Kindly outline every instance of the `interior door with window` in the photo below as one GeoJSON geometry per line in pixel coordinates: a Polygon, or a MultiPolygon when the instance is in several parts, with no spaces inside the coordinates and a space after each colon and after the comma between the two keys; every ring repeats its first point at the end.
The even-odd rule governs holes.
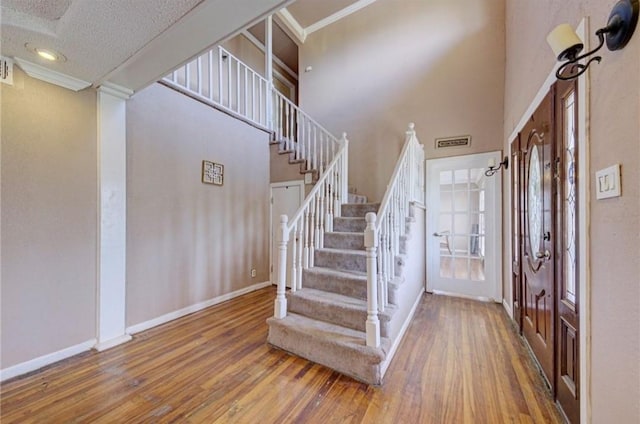
{"type": "Polygon", "coordinates": [[[554,388],[554,302],[555,298],[554,287],[554,201],[552,193],[554,176],[553,169],[555,165],[554,136],[552,129],[552,112],[551,93],[549,93],[524,127],[520,135],[522,154],[522,162],[524,179],[521,189],[522,208],[524,213],[524,236],[522,248],[522,326],[523,334],[537,359],[550,386],[554,388]]]}
{"type": "Polygon", "coordinates": [[[488,153],[430,160],[427,161],[427,201],[429,206],[427,212],[427,256],[428,270],[427,289],[432,292],[450,294],[487,300],[502,301],[501,266],[501,172],[491,177],[484,176],[490,159],[497,163],[501,160],[499,152],[488,153]]]}

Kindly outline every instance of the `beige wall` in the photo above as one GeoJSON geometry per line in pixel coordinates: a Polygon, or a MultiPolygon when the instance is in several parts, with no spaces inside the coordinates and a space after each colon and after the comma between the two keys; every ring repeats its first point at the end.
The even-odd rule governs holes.
{"type": "MultiPolygon", "coordinates": [[[[591,321],[589,331],[591,339],[591,406],[593,423],[636,423],[640,421],[640,305],[640,71],[640,34],[638,30],[625,50],[616,52],[602,51],[603,61],[591,67],[589,175],[583,175],[593,182],[595,171],[619,162],[622,169],[622,197],[596,201],[592,183],[589,211],[591,229],[587,237],[590,256],[591,290],[591,321]]],[[[588,0],[544,1],[513,0],[507,2],[507,51],[504,144],[506,150],[509,136],[554,65],[554,58],[545,41],[546,34],[557,24],[567,22],[575,27],[585,15],[591,19],[592,33],[604,24],[615,1],[588,0]]],[[[597,40],[593,34],[590,43],[595,44],[597,40]]]]}
{"type": "Polygon", "coordinates": [[[95,337],[96,295],[97,188],[97,132],[95,91],[88,90],[77,93],[28,77],[15,67],[14,86],[2,85],[1,143],[2,251],[1,276],[2,285],[1,314],[2,369],[91,340],[95,337]]]}
{"type": "Polygon", "coordinates": [[[425,146],[426,158],[432,158],[498,150],[502,148],[504,71],[504,0],[380,0],[358,12],[311,35],[300,49],[300,69],[313,65],[313,71],[300,74],[301,107],[335,134],[348,133],[350,141],[350,185],[373,200],[381,199],[404,141],[404,133],[409,122],[415,122],[418,137],[425,146]],[[467,134],[473,137],[472,147],[434,151],[434,138],[467,134]]]}
{"type": "Polygon", "coordinates": [[[269,151],[267,134],[159,84],[154,84],[129,100],[127,107],[127,207],[127,325],[135,325],[177,310],[269,279],[269,151]],[[220,187],[201,183],[201,163],[205,159],[224,164],[224,185],[220,187]],[[257,276],[251,279],[250,272],[252,267],[257,269],[257,276]]]}

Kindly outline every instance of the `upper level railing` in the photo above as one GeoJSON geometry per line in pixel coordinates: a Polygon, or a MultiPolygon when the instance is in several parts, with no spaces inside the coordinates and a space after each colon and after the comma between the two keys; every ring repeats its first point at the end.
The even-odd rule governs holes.
{"type": "Polygon", "coordinates": [[[406,140],[377,214],[371,212],[366,215],[367,226],[365,230],[365,246],[367,253],[367,317],[366,328],[367,346],[379,347],[380,341],[380,327],[378,313],[383,312],[388,305],[388,285],[396,276],[396,261],[400,251],[401,237],[406,236],[406,220],[409,215],[410,202],[424,202],[424,149],[417,139],[413,122],[406,133],[406,140]]]}
{"type": "Polygon", "coordinates": [[[199,100],[219,107],[241,118],[266,129],[271,129],[272,125],[269,118],[270,93],[272,88],[267,80],[221,46],[218,46],[177,69],[163,79],[164,83],[199,100]]]}
{"type": "Polygon", "coordinates": [[[163,79],[163,83],[205,103],[218,107],[238,117],[273,133],[274,140],[282,143],[282,149],[292,152],[294,159],[303,162],[307,171],[316,171],[318,177],[322,175],[339,148],[339,140],[312,118],[274,88],[266,79],[228,51],[222,47],[218,46],[177,69],[163,79]]]}

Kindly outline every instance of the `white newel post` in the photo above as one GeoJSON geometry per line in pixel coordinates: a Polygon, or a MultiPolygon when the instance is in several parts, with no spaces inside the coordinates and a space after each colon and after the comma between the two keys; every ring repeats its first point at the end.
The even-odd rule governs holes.
{"type": "MultiPolygon", "coordinates": [[[[347,138],[347,134],[345,131],[342,135],[342,143],[344,147],[343,165],[342,169],[341,190],[341,204],[345,204],[348,203],[348,180],[349,164],[348,162],[349,158],[348,153],[349,141],[347,138]]],[[[341,212],[340,215],[336,215],[341,217],[341,212]]]]}
{"type": "Polygon", "coordinates": [[[367,310],[366,333],[366,345],[372,347],[380,347],[380,325],[378,315],[377,274],[377,251],[378,239],[375,228],[376,220],[376,214],[372,212],[366,213],[366,220],[367,224],[364,236],[364,243],[366,248],[367,266],[367,310]]]}
{"type": "Polygon", "coordinates": [[[408,161],[409,167],[409,201],[413,201],[415,198],[415,183],[417,176],[417,171],[415,168],[415,153],[416,155],[414,139],[415,135],[415,123],[409,123],[408,131],[406,133],[406,137],[410,140],[408,161]]]}
{"type": "Polygon", "coordinates": [[[288,218],[287,215],[280,215],[280,225],[278,233],[278,264],[279,262],[277,281],[277,294],[275,302],[275,306],[274,317],[278,319],[282,319],[286,317],[287,306],[287,302],[285,294],[286,288],[286,282],[287,250],[287,246],[289,235],[287,227],[288,218]]]}

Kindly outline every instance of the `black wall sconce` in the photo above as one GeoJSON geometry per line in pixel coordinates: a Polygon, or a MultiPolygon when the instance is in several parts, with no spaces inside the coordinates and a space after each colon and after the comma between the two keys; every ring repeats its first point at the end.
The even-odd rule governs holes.
{"type": "Polygon", "coordinates": [[[577,56],[585,46],[569,24],[561,24],[548,34],[547,41],[560,62],[567,61],[556,71],[556,77],[561,80],[572,80],[583,74],[592,62],[601,62],[602,56],[592,56],[585,64],[577,63],[581,60],[591,56],[601,49],[606,41],[608,49],[612,51],[624,48],[632,36],[638,20],[639,8],[639,0],[621,0],[616,3],[611,11],[607,24],[604,28],[598,29],[595,34],[599,37],[599,45],[593,50],[582,55],[577,56]],[[568,69],[568,74],[563,73],[568,69]]]}
{"type": "Polygon", "coordinates": [[[492,176],[498,172],[501,168],[508,169],[509,163],[509,159],[506,155],[503,160],[498,165],[498,166],[495,165],[495,161],[492,159],[489,160],[488,168],[485,172],[485,176],[489,177],[492,176]]]}

